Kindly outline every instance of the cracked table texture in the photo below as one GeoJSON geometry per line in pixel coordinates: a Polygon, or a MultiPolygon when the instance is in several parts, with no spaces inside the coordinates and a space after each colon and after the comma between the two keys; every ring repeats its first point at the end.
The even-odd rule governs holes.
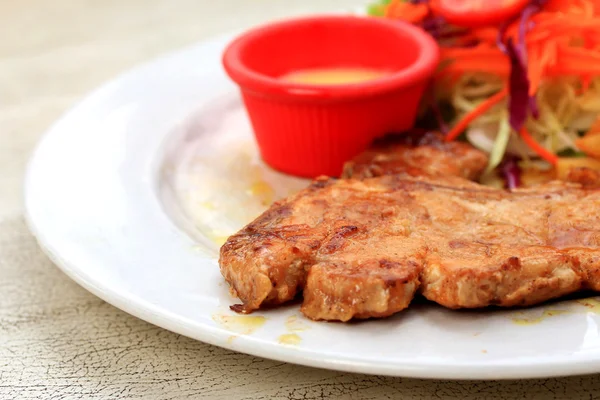
{"type": "Polygon", "coordinates": [[[26,162],[36,142],[52,122],[90,90],[127,68],[165,52],[217,34],[281,16],[312,11],[340,10],[362,5],[360,0],[0,0],[0,399],[140,398],[151,399],[199,398],[228,399],[434,399],[452,398],[475,399],[551,399],[600,398],[600,380],[597,376],[525,381],[488,382],[458,382],[403,379],[333,372],[285,364],[236,353],[192,340],[153,326],[126,314],[80,288],[55,267],[41,252],[23,222],[22,181],[26,162]]]}

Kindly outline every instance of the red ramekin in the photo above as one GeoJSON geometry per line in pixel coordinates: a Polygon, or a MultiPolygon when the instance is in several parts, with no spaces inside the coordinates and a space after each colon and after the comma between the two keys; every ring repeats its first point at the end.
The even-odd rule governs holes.
{"type": "Polygon", "coordinates": [[[254,29],[242,35],[230,44],[223,55],[223,64],[230,77],[240,86],[243,99],[252,124],[263,159],[273,168],[294,175],[313,178],[320,175],[339,176],[344,163],[366,149],[374,139],[384,134],[405,131],[413,126],[420,99],[439,61],[439,49],[434,39],[422,30],[407,23],[376,18],[348,16],[318,16],[278,22],[254,29]],[[333,67],[362,67],[392,72],[382,78],[354,84],[334,85],[317,85],[292,83],[279,79],[283,75],[300,70],[333,67]]]}

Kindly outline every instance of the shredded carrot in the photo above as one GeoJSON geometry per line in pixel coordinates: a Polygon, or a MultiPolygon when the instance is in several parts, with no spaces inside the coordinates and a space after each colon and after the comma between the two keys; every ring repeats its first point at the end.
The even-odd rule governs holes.
{"type": "Polygon", "coordinates": [[[463,73],[477,71],[507,77],[510,72],[510,63],[506,56],[497,48],[486,45],[482,45],[472,48],[441,48],[442,57],[446,62],[445,67],[439,70],[440,75],[456,72],[463,73]]]}
{"type": "Polygon", "coordinates": [[[594,75],[600,75],[600,65],[592,65],[594,64],[587,65],[575,62],[576,61],[569,61],[565,60],[561,64],[548,69],[547,73],[547,77],[566,76],[574,76],[578,77],[583,80],[584,79],[591,74],[594,75]]]}
{"type": "Polygon", "coordinates": [[[508,90],[505,86],[505,88],[496,94],[491,97],[487,99],[470,112],[459,121],[448,133],[446,137],[446,141],[451,141],[457,138],[467,127],[467,126],[477,118],[482,115],[505,98],[508,94],[508,90]]]}
{"type": "Polygon", "coordinates": [[[521,137],[526,144],[542,158],[552,164],[556,164],[558,160],[557,156],[546,149],[538,143],[535,140],[530,134],[524,126],[520,132],[521,137]]]}
{"type": "MultiPolygon", "coordinates": [[[[488,45],[477,45],[479,46],[468,48],[444,48],[440,50],[444,58],[480,58],[489,59],[490,57],[495,58],[503,62],[508,63],[508,61],[506,57],[497,47],[493,47],[488,45]]],[[[498,60],[492,59],[492,62],[498,60]]]]}
{"type": "Polygon", "coordinates": [[[528,79],[530,84],[529,91],[529,96],[533,96],[537,91],[541,83],[542,77],[544,71],[544,67],[542,63],[542,58],[543,56],[541,47],[536,47],[531,49],[530,47],[529,52],[528,79]]]}
{"type": "MultiPolygon", "coordinates": [[[[520,18],[509,21],[507,26],[492,26],[458,29],[450,27],[449,35],[443,36],[443,31],[438,40],[441,47],[442,62],[435,78],[437,82],[454,84],[466,73],[488,73],[507,81],[511,71],[511,61],[498,44],[498,40],[506,43],[510,40],[526,50],[526,71],[529,84],[529,96],[535,97],[545,80],[555,77],[568,77],[578,79],[581,93],[586,93],[590,87],[593,77],[600,77],[600,0],[547,0],[538,12],[531,16],[525,28],[520,18]],[[520,31],[527,28],[523,39],[520,31]]],[[[392,0],[385,8],[385,17],[403,20],[417,24],[425,24],[430,17],[436,17],[436,10],[425,2],[417,4],[401,0],[392,0]]],[[[507,96],[510,89],[506,88],[480,104],[456,123],[445,138],[449,141],[454,140],[476,119],[487,112],[507,96]]],[[[558,158],[534,140],[526,129],[521,129],[521,135],[524,141],[541,157],[555,164],[558,158]]],[[[600,132],[600,119],[589,131],[600,132]]]]}
{"type": "Polygon", "coordinates": [[[414,4],[406,2],[402,0],[392,0],[385,10],[385,17],[390,18],[400,19],[414,24],[422,22],[429,13],[429,7],[425,4],[414,4]]]}
{"type": "MultiPolygon", "coordinates": [[[[591,66],[595,72],[600,56],[600,0],[551,0],[542,11],[532,17],[533,27],[526,35],[526,42],[529,56],[527,62],[528,78],[530,82],[530,95],[534,96],[545,77],[561,73],[561,68],[566,69],[570,75],[575,75],[586,81],[591,66]],[[578,37],[582,38],[583,46],[571,46],[572,39],[578,37]],[[571,64],[568,68],[564,68],[565,62],[571,64]],[[574,64],[579,65],[573,68],[574,64]],[[584,73],[587,68],[588,73],[584,73]]],[[[498,64],[509,65],[508,56],[500,52],[496,45],[499,32],[498,28],[487,27],[469,30],[468,37],[479,41],[480,45],[469,48],[442,48],[442,59],[450,58],[461,64],[460,70],[464,72],[486,72],[498,74],[498,64]]],[[[518,39],[519,23],[517,20],[505,30],[504,39],[512,38],[514,40],[518,39]]],[[[510,69],[503,67],[502,72],[510,69]]]]}
{"type": "Polygon", "coordinates": [[[497,40],[498,34],[498,29],[495,27],[484,27],[482,28],[478,28],[471,30],[472,36],[480,40],[485,43],[493,43],[497,40]]]}
{"type": "MultiPolygon", "coordinates": [[[[543,80],[547,77],[567,72],[580,78],[585,82],[590,74],[583,71],[591,66],[594,73],[600,69],[600,0],[549,0],[541,11],[531,17],[532,26],[526,34],[526,43],[529,55],[527,68],[528,78],[530,82],[530,95],[534,96],[543,80]],[[581,38],[583,45],[572,45],[573,38],[581,38]],[[571,65],[564,66],[570,60],[571,65]],[[577,68],[572,64],[581,64],[577,68]]],[[[466,30],[462,37],[450,41],[450,46],[442,46],[442,59],[451,59],[461,66],[448,67],[450,71],[461,72],[485,72],[503,75],[510,69],[508,57],[497,48],[496,43],[499,33],[499,27],[488,26],[466,30]],[[479,45],[472,47],[463,47],[459,45],[477,40],[479,45]]],[[[385,14],[387,18],[400,19],[417,24],[421,23],[430,15],[434,15],[434,9],[424,3],[415,4],[401,0],[392,0],[385,8],[385,14]]],[[[521,22],[517,19],[506,28],[503,39],[517,41],[521,22]]],[[[447,74],[448,70],[440,73],[447,74]]]]}

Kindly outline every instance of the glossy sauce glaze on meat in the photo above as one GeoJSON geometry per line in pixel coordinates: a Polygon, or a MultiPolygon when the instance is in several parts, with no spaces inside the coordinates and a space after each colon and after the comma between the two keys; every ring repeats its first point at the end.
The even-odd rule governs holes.
{"type": "MultiPolygon", "coordinates": [[[[303,292],[302,312],[308,317],[317,320],[341,320],[389,316],[406,308],[417,293],[448,308],[478,308],[492,305],[501,306],[531,305],[584,289],[600,290],[600,190],[587,188],[580,184],[558,182],[510,192],[486,187],[465,179],[479,173],[486,164],[465,174],[464,158],[447,158],[450,174],[445,175],[442,167],[427,171],[424,158],[422,167],[401,161],[411,159],[410,145],[396,149],[405,156],[396,157],[395,170],[389,174],[381,167],[376,176],[370,178],[374,156],[360,159],[347,169],[347,179],[322,178],[300,193],[276,203],[261,216],[227,241],[221,250],[220,267],[234,294],[243,301],[236,310],[246,312],[287,302],[303,292]]],[[[431,154],[440,153],[434,145],[430,147],[431,154]]],[[[427,145],[412,148],[422,153],[427,145]]],[[[464,152],[470,160],[474,154],[464,152]]]]}

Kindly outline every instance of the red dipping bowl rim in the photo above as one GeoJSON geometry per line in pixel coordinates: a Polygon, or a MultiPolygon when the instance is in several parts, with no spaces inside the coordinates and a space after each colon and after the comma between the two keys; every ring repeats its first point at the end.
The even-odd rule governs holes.
{"type": "Polygon", "coordinates": [[[222,61],[226,71],[233,80],[244,89],[263,94],[267,94],[278,97],[311,100],[317,100],[337,98],[342,99],[350,99],[378,95],[404,87],[409,87],[430,78],[439,62],[440,56],[439,46],[430,35],[420,28],[402,21],[371,17],[349,16],[314,16],[291,19],[272,23],[248,31],[237,38],[229,44],[223,55],[222,61]],[[414,62],[407,67],[379,78],[359,83],[328,85],[319,85],[294,83],[271,77],[256,71],[246,66],[241,59],[243,51],[265,35],[269,35],[281,30],[297,27],[314,22],[360,24],[364,27],[368,25],[371,29],[390,30],[402,33],[407,41],[411,41],[419,47],[419,54],[414,62]]]}

